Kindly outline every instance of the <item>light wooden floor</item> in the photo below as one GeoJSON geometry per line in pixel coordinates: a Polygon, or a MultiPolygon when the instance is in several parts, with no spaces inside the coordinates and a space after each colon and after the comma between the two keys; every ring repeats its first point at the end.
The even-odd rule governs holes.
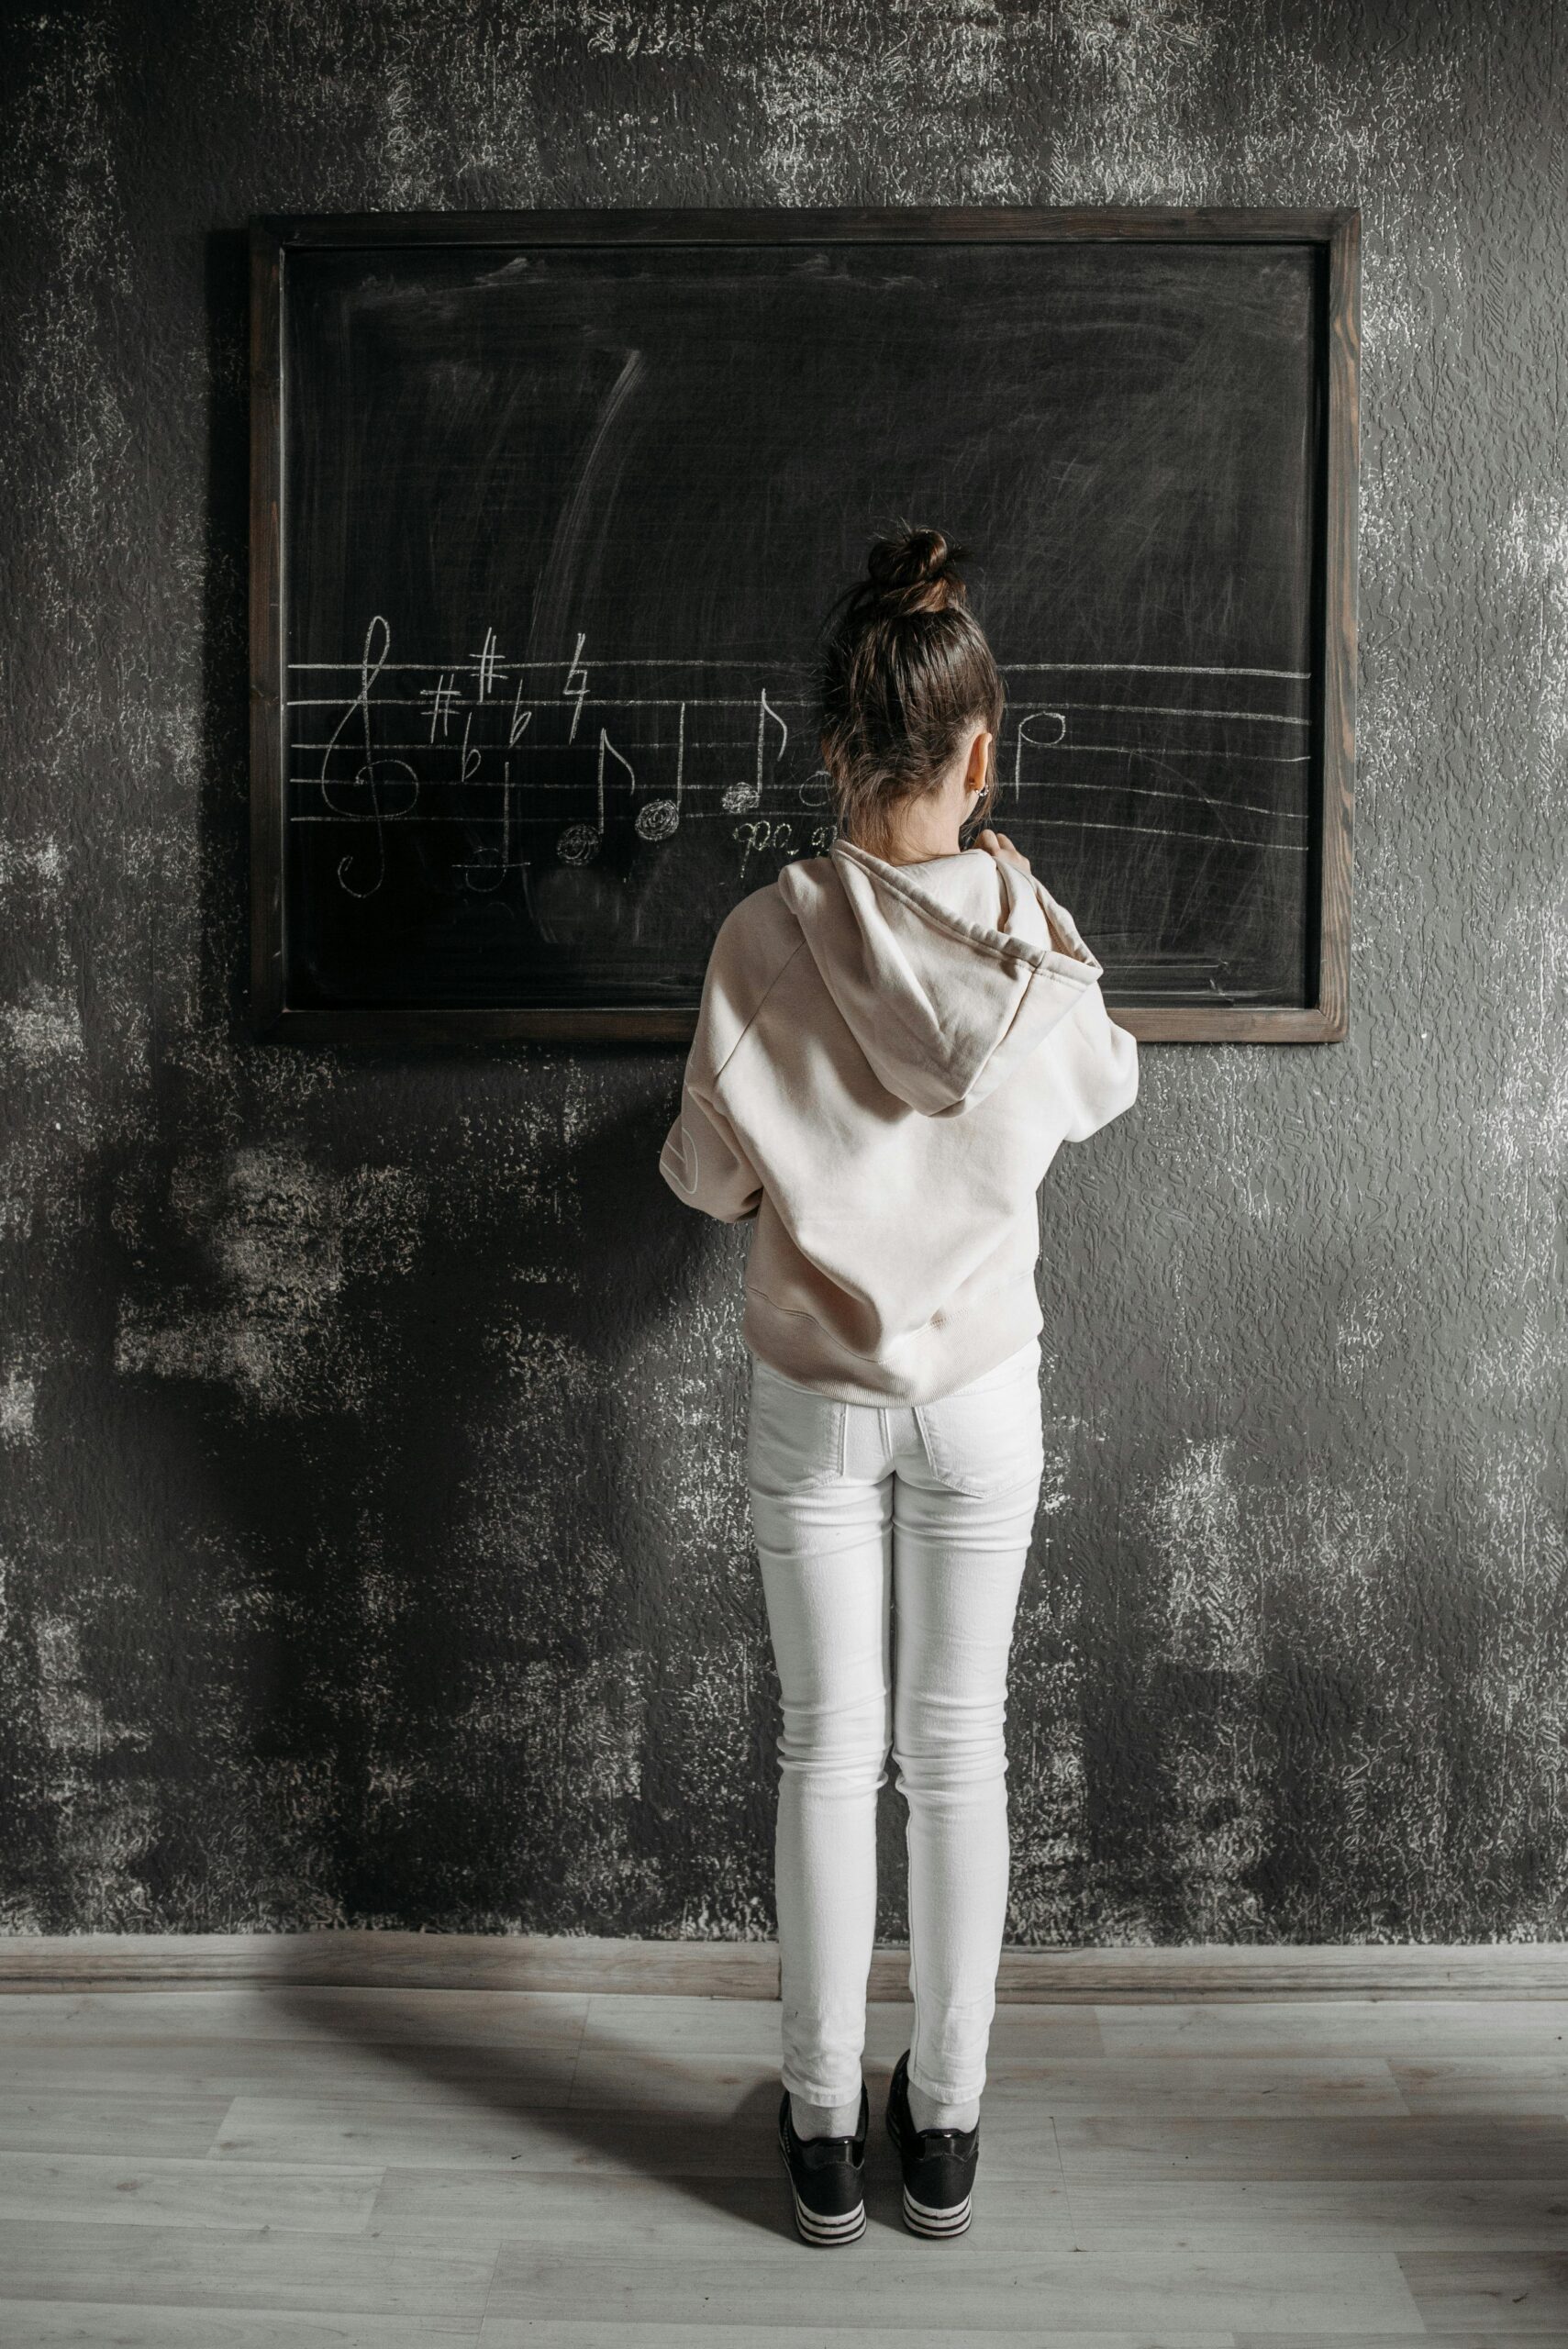
{"type": "Polygon", "coordinates": [[[855,2246],[823,2254],[796,2242],[774,2140],[780,2011],[774,2004],[668,1996],[282,1987],[0,1996],[0,2344],[121,2343],[139,2349],[315,2349],[480,2342],[487,2349],[1391,2349],[1438,2337],[1451,2349],[1568,2342],[1568,2002],[1402,1999],[997,2008],[973,2228],[955,2243],[917,2243],[898,2223],[895,2159],[880,2118],[888,2073],[908,2037],[908,2005],[873,2006],[866,2062],[873,2099],[869,2232],[855,2246]]]}

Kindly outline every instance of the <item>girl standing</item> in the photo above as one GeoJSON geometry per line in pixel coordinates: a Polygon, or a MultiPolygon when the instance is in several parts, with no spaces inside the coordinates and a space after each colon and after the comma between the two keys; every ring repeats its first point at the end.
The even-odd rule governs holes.
{"type": "Polygon", "coordinates": [[[839,829],[828,854],[798,860],[735,907],[717,931],[662,1174],[680,1198],[721,1221],[754,1220],[740,1332],[751,1358],[747,1464],[752,1520],[784,1707],[774,1865],[784,2024],[779,2138],[802,2238],[826,2247],[861,2235],[869,2099],[861,2070],[876,1904],[875,1819],[890,1752],[906,1806],[912,2034],[890,2082],[885,2123],[900,2154],[905,2223],[922,2236],[955,2235],[968,2226],[1010,1866],[1004,1725],[1011,1635],[1043,1474],[1038,1187],[1061,1142],[1084,1141],[1136,1100],[1137,1043],[1105,1010],[1099,962],[1012,842],[986,828],[963,850],[959,834],[993,806],[1003,681],[941,533],[906,527],[876,543],[827,640],[820,743],[839,829]]]}

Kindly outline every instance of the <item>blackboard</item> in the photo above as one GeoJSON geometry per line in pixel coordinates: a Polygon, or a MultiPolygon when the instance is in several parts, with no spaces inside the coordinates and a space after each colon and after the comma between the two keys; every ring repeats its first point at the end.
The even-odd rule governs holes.
{"type": "Polygon", "coordinates": [[[834,837],[817,743],[815,656],[821,615],[895,516],[933,522],[974,550],[970,590],[1006,680],[996,822],[1021,845],[1105,962],[1106,1002],[1140,1036],[1329,1040],[1344,1032],[1353,714],[1356,215],[1002,211],[917,213],[600,213],[267,220],[253,228],[253,1006],[260,1029],[307,1035],[689,1036],[712,937],[731,905],[834,837]]]}

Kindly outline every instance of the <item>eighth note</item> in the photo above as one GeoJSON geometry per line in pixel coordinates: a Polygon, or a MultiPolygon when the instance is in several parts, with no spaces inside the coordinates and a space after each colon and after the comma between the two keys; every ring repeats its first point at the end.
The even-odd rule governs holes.
{"type": "Polygon", "coordinates": [[[767,692],[764,686],[759,695],[759,704],[754,774],[751,779],[730,785],[723,794],[722,804],[727,812],[742,812],[756,807],[761,802],[764,774],[767,720],[771,719],[779,730],[779,741],[774,755],[775,766],[788,740],[787,724],[768,700],[767,692]]]}
{"type": "Polygon", "coordinates": [[[636,791],[636,774],[631,763],[611,742],[604,727],[599,729],[596,785],[597,795],[597,816],[596,824],[578,823],[567,827],[557,839],[556,851],[562,862],[579,865],[590,863],[596,855],[606,832],[606,757],[613,759],[625,772],[632,795],[636,791]]]}

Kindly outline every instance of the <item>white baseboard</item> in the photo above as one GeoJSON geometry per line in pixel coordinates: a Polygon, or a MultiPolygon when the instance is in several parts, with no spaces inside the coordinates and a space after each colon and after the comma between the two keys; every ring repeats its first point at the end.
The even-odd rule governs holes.
{"type": "MultiPolygon", "coordinates": [[[[352,1930],[221,1935],[102,1934],[0,1937],[0,1991],[167,1987],[279,1983],[350,1987],[658,1993],[771,2000],[779,1997],[779,1951],[773,1942],[684,1941],[352,1930]]],[[[1185,2001],[1238,1998],[1568,1998],[1568,1943],[1510,1943],[1473,1944],[1204,1945],[1003,1949],[997,1984],[998,2002],[1185,2001]]],[[[907,2000],[907,1949],[884,1943],[874,1951],[868,1995],[876,2001],[907,2000]]]]}

